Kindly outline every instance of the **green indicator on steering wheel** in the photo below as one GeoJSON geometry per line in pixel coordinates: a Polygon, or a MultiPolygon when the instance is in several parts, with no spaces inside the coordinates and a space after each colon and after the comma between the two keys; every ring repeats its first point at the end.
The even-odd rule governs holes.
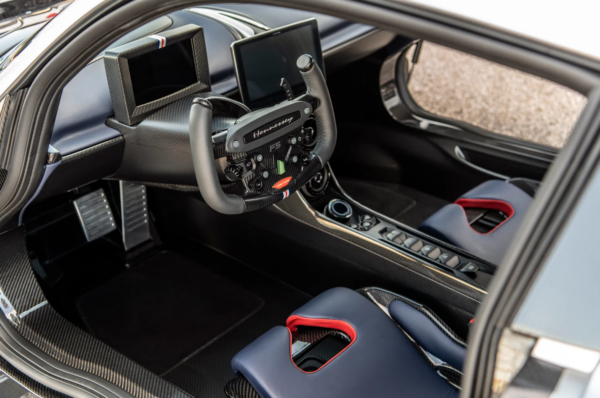
{"type": "Polygon", "coordinates": [[[283,161],[279,160],[277,160],[277,173],[278,175],[282,175],[285,174],[286,170],[285,169],[285,164],[283,161]]]}

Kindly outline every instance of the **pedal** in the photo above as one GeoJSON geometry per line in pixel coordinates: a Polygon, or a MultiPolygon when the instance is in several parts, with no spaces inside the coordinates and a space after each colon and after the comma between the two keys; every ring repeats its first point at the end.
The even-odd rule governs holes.
{"type": "Polygon", "coordinates": [[[116,226],[113,215],[103,189],[99,189],[81,197],[74,201],[74,206],[83,229],[87,241],[90,242],[103,236],[115,230],[116,226]]]}
{"type": "Polygon", "coordinates": [[[146,187],[142,185],[124,181],[119,182],[120,191],[121,211],[122,231],[123,243],[126,251],[150,239],[150,230],[149,226],[146,187]]]}

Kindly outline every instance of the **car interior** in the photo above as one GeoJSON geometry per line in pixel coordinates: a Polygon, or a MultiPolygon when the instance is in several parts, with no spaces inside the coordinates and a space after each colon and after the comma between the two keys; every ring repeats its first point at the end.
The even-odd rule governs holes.
{"type": "Polygon", "coordinates": [[[468,338],[478,308],[536,194],[542,180],[560,149],[496,133],[423,110],[407,89],[412,67],[416,69],[422,41],[327,15],[263,5],[221,4],[180,10],[151,21],[113,43],[87,65],[63,89],[56,115],[42,184],[13,222],[7,240],[25,236],[26,245],[2,245],[1,257],[18,256],[0,277],[3,281],[18,280],[25,293],[13,285],[16,329],[46,355],[76,365],[136,396],[187,397],[338,397],[395,396],[458,397],[468,338]]]}

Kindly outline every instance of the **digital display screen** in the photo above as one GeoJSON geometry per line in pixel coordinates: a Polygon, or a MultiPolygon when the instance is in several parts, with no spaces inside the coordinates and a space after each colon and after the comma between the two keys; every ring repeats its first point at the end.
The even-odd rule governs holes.
{"type": "Polygon", "coordinates": [[[232,46],[240,90],[244,102],[252,109],[256,109],[268,106],[284,101],[286,97],[284,91],[280,85],[282,77],[286,79],[290,84],[296,96],[306,93],[306,87],[296,65],[297,59],[304,54],[308,54],[313,57],[323,72],[324,72],[320,41],[316,19],[270,31],[238,42],[234,42],[232,46]]]}
{"type": "Polygon", "coordinates": [[[175,43],[169,44],[163,48],[129,59],[128,63],[136,107],[165,97],[196,83],[197,78],[191,39],[186,39],[175,43]]]}

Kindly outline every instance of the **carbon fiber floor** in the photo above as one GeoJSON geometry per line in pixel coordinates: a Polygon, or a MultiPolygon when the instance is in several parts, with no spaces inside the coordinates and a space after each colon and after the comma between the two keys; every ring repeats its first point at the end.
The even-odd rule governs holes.
{"type": "Polygon", "coordinates": [[[230,366],[230,361],[235,354],[262,334],[274,326],[284,324],[287,317],[295,310],[308,301],[311,297],[287,285],[210,249],[194,247],[190,249],[189,246],[175,249],[191,258],[196,258],[199,263],[206,264],[209,270],[234,283],[263,300],[264,306],[253,315],[222,334],[185,361],[161,376],[197,398],[211,398],[224,397],[224,386],[233,376],[230,366]]]}

